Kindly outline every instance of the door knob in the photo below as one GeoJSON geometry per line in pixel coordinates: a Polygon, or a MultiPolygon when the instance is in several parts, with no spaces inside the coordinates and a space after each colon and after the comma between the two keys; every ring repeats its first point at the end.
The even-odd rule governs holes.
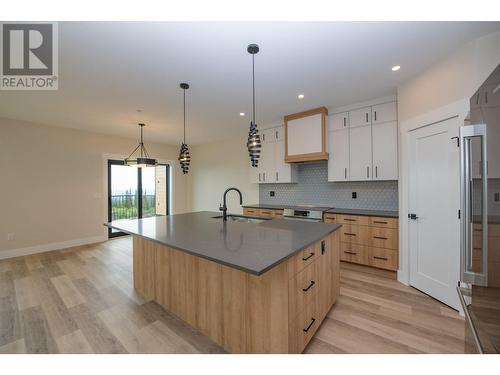
{"type": "Polygon", "coordinates": [[[417,220],[418,218],[419,217],[415,214],[413,213],[409,213],[411,214],[408,214],[408,218],[413,220],[417,220]]]}

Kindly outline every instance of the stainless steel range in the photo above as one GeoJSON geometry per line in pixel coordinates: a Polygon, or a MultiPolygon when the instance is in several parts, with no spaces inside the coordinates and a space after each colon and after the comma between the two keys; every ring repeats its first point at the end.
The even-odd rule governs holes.
{"type": "Polygon", "coordinates": [[[308,221],[312,221],[321,222],[323,218],[323,213],[332,207],[295,207],[293,208],[288,208],[284,209],[284,213],[283,215],[284,219],[303,220],[308,221]]]}

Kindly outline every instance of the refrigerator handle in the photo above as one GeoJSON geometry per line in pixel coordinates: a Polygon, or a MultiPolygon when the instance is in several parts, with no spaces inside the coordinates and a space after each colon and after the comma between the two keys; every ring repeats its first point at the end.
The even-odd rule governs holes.
{"type": "Polygon", "coordinates": [[[461,244],[461,281],[475,285],[486,286],[487,282],[487,263],[488,235],[487,196],[487,159],[486,124],[461,126],[459,139],[460,151],[461,193],[461,204],[463,213],[461,227],[462,227],[461,244]],[[481,165],[482,201],[482,206],[480,223],[482,223],[482,272],[475,272],[472,270],[473,234],[474,203],[473,194],[473,185],[471,143],[471,138],[481,138],[481,155],[482,161],[481,165]]]}

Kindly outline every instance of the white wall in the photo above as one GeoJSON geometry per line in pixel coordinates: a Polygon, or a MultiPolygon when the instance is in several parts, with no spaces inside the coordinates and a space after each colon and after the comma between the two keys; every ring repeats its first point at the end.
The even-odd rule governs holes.
{"type": "Polygon", "coordinates": [[[432,66],[417,76],[398,87],[398,117],[400,122],[447,105],[465,98],[469,99],[500,62],[500,31],[477,39],[465,45],[450,56],[432,66]]]}
{"type": "MultiPolygon", "coordinates": [[[[398,275],[398,280],[404,283],[409,283],[409,233],[408,220],[406,216],[409,211],[409,132],[424,125],[441,121],[447,118],[456,116],[459,121],[463,121],[469,109],[469,99],[481,85],[500,62],[500,31],[477,39],[465,45],[447,58],[430,67],[417,76],[398,87],[399,146],[399,164],[400,168],[399,193],[400,221],[400,265],[398,275]]],[[[456,202],[458,208],[460,202],[456,202]]],[[[457,228],[457,240],[459,235],[457,228]]]]}
{"type": "MultiPolygon", "coordinates": [[[[246,133],[239,137],[219,142],[195,146],[192,149],[192,167],[190,171],[189,193],[191,198],[189,208],[193,211],[207,210],[216,212],[222,200],[223,192],[229,187],[235,187],[241,190],[244,204],[258,203],[259,199],[258,184],[250,184],[250,162],[246,145],[246,133]]],[[[242,213],[237,192],[231,192],[227,194],[228,202],[228,212],[235,213],[242,213]]]]}
{"type": "MultiPolygon", "coordinates": [[[[0,217],[0,258],[43,249],[52,250],[61,246],[92,242],[102,239],[106,232],[103,226],[106,216],[106,183],[105,154],[122,155],[127,156],[138,142],[134,140],[64,128],[52,127],[0,118],[0,205],[2,213],[0,217]],[[7,240],[8,233],[14,233],[14,239],[7,240]]],[[[176,213],[187,211],[187,176],[183,176],[177,162],[178,147],[148,143],[146,131],[146,146],[153,157],[173,161],[173,208],[176,213]]]]}

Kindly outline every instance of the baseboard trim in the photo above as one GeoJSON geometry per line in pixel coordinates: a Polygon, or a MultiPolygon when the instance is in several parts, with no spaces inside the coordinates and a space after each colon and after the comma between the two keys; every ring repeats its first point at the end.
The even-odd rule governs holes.
{"type": "Polygon", "coordinates": [[[29,255],[51,251],[64,249],[72,247],[86,245],[106,241],[108,238],[104,235],[99,236],[85,238],[53,243],[46,244],[14,249],[5,250],[0,252],[0,259],[6,259],[29,255]]]}

